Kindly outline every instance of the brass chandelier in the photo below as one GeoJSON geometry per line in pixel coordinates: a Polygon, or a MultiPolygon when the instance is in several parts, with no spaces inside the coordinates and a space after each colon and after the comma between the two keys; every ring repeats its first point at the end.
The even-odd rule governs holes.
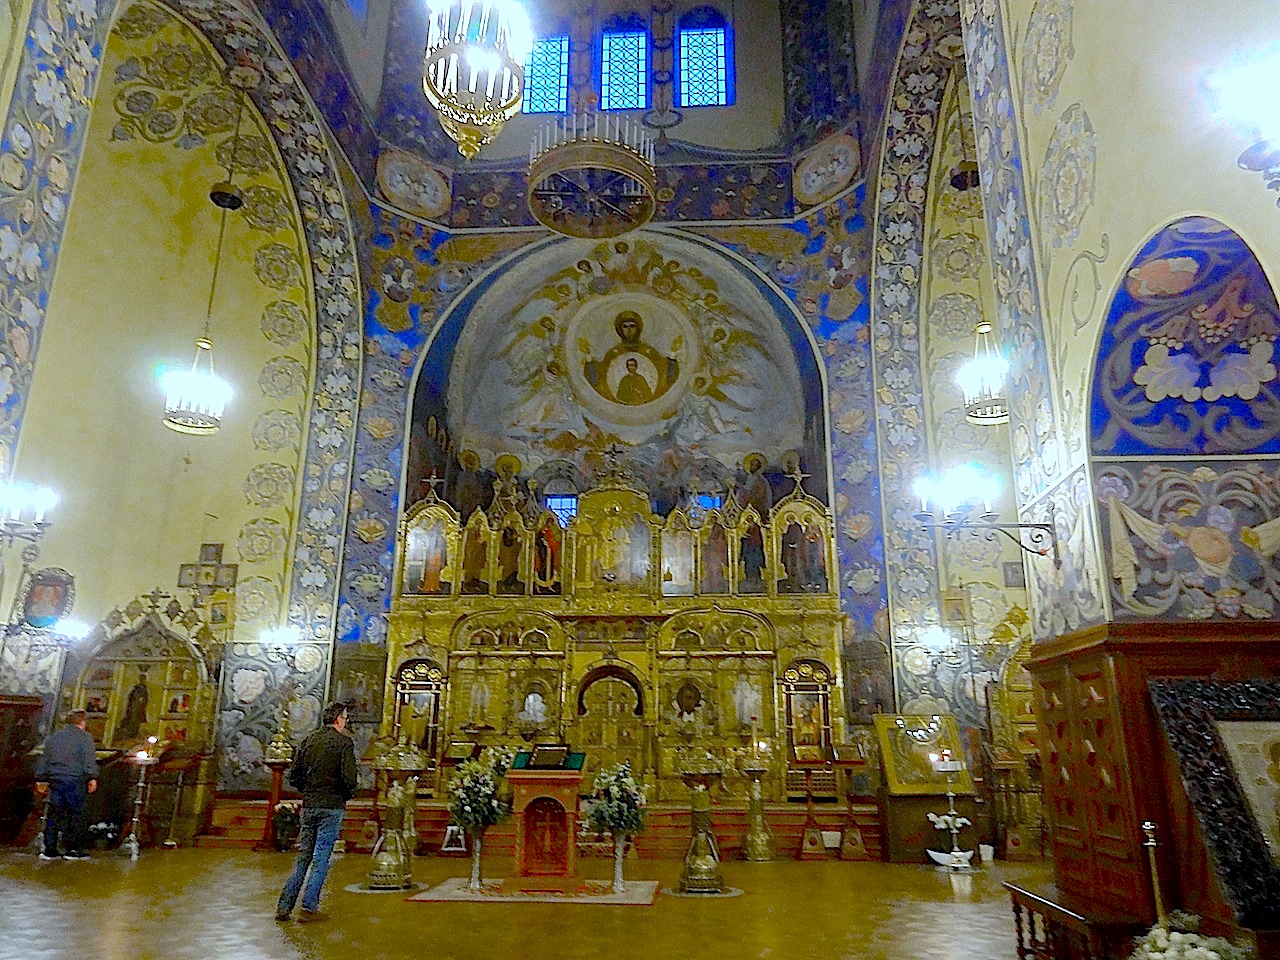
{"type": "Polygon", "coordinates": [[[423,59],[423,85],[425,96],[437,113],[443,130],[457,143],[459,152],[469,160],[496,137],[505,123],[520,112],[524,88],[524,62],[532,47],[531,27],[523,7],[513,0],[430,0],[428,37],[423,59]]]}
{"type": "Polygon", "coordinates": [[[530,148],[528,186],[529,211],[543,226],[566,236],[597,239],[616,236],[646,224],[655,213],[654,140],[640,123],[616,114],[581,112],[553,119],[540,131],[530,148]]]}

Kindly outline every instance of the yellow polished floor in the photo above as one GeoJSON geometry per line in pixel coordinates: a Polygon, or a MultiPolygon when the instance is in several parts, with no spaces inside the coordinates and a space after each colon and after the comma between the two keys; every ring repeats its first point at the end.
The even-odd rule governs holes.
{"type": "MultiPolygon", "coordinates": [[[[0,856],[0,960],[277,960],[375,960],[410,957],[438,960],[725,960],[844,960],[1015,960],[1013,918],[1001,880],[1031,881],[1049,877],[1048,864],[996,864],[961,883],[928,867],[836,862],[725,863],[724,878],[744,893],[732,899],[693,899],[662,896],[650,907],[547,904],[407,903],[402,894],[354,894],[342,888],[365,879],[369,858],[351,854],[334,861],[323,906],[332,916],[326,923],[279,925],[272,920],[275,897],[293,859],[288,855],[184,849],[145,851],[137,863],[107,853],[87,862],[42,862],[28,854],[10,851],[0,856]]],[[[467,860],[427,858],[418,860],[415,879],[430,883],[467,873],[467,860]]],[[[676,861],[627,861],[628,875],[674,885],[681,866],[676,861]]],[[[583,865],[586,876],[608,876],[608,861],[592,860],[583,865]]],[[[510,865],[495,860],[485,873],[500,877],[510,865]]]]}

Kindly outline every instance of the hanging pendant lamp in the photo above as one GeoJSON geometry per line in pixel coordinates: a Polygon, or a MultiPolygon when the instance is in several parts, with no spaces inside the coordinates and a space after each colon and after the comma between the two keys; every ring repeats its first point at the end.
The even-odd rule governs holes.
{"type": "Polygon", "coordinates": [[[243,193],[234,183],[234,170],[239,147],[245,95],[234,86],[238,100],[237,116],[227,163],[227,178],[211,186],[210,199],[220,211],[218,236],[211,282],[202,334],[195,340],[196,350],[190,370],[169,370],[161,376],[161,383],[166,395],[163,422],[166,427],[180,433],[198,436],[211,435],[219,430],[225,408],[232,394],[231,386],[215,374],[211,322],[224,244],[228,212],[239,209],[243,204],[243,193]]]}

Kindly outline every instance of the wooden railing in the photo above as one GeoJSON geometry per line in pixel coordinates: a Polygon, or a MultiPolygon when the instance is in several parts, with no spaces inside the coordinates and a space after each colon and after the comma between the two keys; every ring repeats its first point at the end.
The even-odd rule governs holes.
{"type": "Polygon", "coordinates": [[[1039,893],[1005,882],[1004,887],[1010,892],[1016,927],[1018,960],[1123,960],[1131,954],[1131,937],[1141,930],[1141,925],[1121,918],[1087,916],[1056,901],[1050,892],[1039,893]]]}

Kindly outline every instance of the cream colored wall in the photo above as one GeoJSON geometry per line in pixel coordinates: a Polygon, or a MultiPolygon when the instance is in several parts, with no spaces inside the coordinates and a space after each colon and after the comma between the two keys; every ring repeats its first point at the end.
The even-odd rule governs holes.
{"type": "MultiPolygon", "coordinates": [[[[1085,460],[1088,390],[1100,328],[1111,299],[1134,255],[1157,229],[1188,213],[1213,216],[1234,229],[1251,245],[1274,284],[1280,280],[1280,210],[1260,175],[1237,167],[1237,156],[1256,139],[1213,115],[1202,89],[1206,78],[1241,55],[1267,48],[1280,32],[1280,6],[1269,0],[1241,0],[1228,4],[1191,4],[1174,0],[1127,0],[1105,3],[1075,2],[1073,14],[1074,55],[1066,69],[1056,103],[1039,114],[1020,108],[1024,164],[1035,186],[1057,120],[1070,105],[1080,103],[1097,133],[1096,195],[1074,242],[1057,248],[1036,230],[1046,323],[1072,465],[1085,460]],[[1084,254],[1105,255],[1097,274],[1097,292],[1084,254]]],[[[1017,45],[1012,70],[1016,81],[1022,80],[1026,29],[1035,5],[1031,0],[1004,0],[1007,32],[1017,45]]]]}
{"type": "MultiPolygon", "coordinates": [[[[285,196],[284,224],[275,230],[250,229],[243,213],[230,214],[212,327],[217,369],[235,388],[222,431],[209,438],[184,437],[161,426],[162,397],[155,374],[161,366],[189,366],[205,314],[218,227],[217,212],[207,197],[208,186],[226,175],[213,153],[230,131],[211,134],[207,144],[190,149],[137,139],[114,140],[117,69],[126,55],[144,56],[159,42],[205,45],[175,20],[161,34],[121,43],[112,35],[65,235],[17,456],[16,476],[56,488],[60,495],[40,563],[66,567],[77,579],[76,619],[93,623],[114,607],[155,586],[175,594],[179,563],[196,561],[202,541],[225,543],[224,562],[240,562],[240,636],[278,622],[278,598],[255,624],[243,604],[247,597],[281,595],[288,589],[289,548],[249,563],[236,547],[248,523],[276,524],[292,540],[313,364],[308,345],[315,341],[310,292],[299,284],[308,276],[298,214],[272,146],[265,171],[236,177],[237,183],[274,189],[285,196]],[[260,323],[266,305],[284,298],[300,303],[307,317],[296,343],[271,343],[260,323]],[[302,435],[275,452],[255,446],[253,434],[259,414],[283,408],[302,425],[302,435]],[[292,250],[303,266],[294,281],[274,289],[260,280],[254,262],[268,242],[292,250]],[[301,391],[278,399],[266,396],[259,380],[266,363],[285,355],[304,369],[301,391]],[[295,476],[276,504],[263,504],[263,486],[246,484],[252,470],[268,463],[280,464],[295,476]]],[[[261,116],[251,109],[245,114],[245,135],[263,136],[261,116]]],[[[177,90],[187,99],[203,91],[177,90]]]]}
{"type": "Polygon", "coordinates": [[[376,107],[381,90],[392,3],[388,0],[367,0],[367,13],[364,18],[356,17],[346,0],[324,0],[324,4],[361,97],[370,108],[376,107]]]}
{"type": "Polygon", "coordinates": [[[20,55],[26,35],[26,26],[29,21],[33,0],[0,0],[0,110],[6,111],[11,99],[16,73],[20,59],[20,55]]]}

